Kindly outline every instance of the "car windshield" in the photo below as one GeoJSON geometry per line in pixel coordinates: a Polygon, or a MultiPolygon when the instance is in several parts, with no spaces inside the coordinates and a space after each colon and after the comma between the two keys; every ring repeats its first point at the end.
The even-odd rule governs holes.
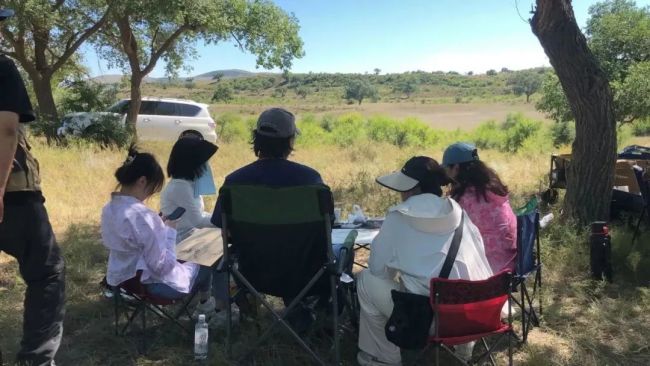
{"type": "Polygon", "coordinates": [[[122,114],[126,113],[129,105],[129,100],[121,100],[107,109],[107,112],[117,113],[122,114]]]}

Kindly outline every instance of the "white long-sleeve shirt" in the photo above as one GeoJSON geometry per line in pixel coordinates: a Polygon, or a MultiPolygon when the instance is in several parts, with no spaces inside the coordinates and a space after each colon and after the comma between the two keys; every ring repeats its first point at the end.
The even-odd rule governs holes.
{"type": "Polygon", "coordinates": [[[107,273],[107,281],[109,285],[115,286],[134,277],[138,270],[142,270],[141,282],[145,284],[156,283],[163,283],[182,293],[190,293],[191,284],[199,269],[199,264],[186,262],[182,264],[177,261],[175,249],[176,239],[176,230],[167,227],[159,216],[134,197],[125,195],[113,194],[111,201],[103,207],[101,222],[101,235],[104,246],[109,249],[109,255],[107,273]]]}
{"type": "MultiPolygon", "coordinates": [[[[371,246],[372,250],[369,259],[369,269],[373,275],[391,280],[398,271],[402,282],[408,292],[429,296],[430,279],[439,276],[456,228],[459,224],[463,211],[454,199],[438,197],[432,194],[420,194],[409,198],[404,202],[390,208],[380,231],[371,246]]],[[[489,278],[492,274],[479,231],[465,214],[462,240],[453,266],[449,276],[450,279],[480,280],[489,278]]]]}
{"type": "Polygon", "coordinates": [[[178,233],[177,242],[179,242],[187,237],[193,228],[199,228],[214,227],[210,221],[211,214],[204,211],[205,207],[202,197],[194,197],[194,182],[182,179],[171,179],[162,191],[160,204],[163,215],[169,215],[180,206],[187,210],[182,217],[177,221],[176,226],[178,233]]]}

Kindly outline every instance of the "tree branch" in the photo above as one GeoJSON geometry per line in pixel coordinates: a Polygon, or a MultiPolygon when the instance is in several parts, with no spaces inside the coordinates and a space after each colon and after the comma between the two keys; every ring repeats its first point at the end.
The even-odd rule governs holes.
{"type": "Polygon", "coordinates": [[[245,51],[244,47],[240,40],[239,39],[234,33],[235,32],[231,31],[231,35],[233,38],[237,43],[239,47],[242,52],[245,51]]]}
{"type": "Polygon", "coordinates": [[[159,49],[154,52],[152,52],[150,60],[146,67],[142,71],[145,75],[151,72],[160,58],[173,44],[184,32],[190,29],[190,25],[185,24],[179,28],[166,39],[159,49]]]}
{"type": "Polygon", "coordinates": [[[92,26],[88,28],[82,32],[80,37],[74,42],[71,45],[70,42],[73,38],[70,39],[63,54],[59,58],[52,66],[52,70],[56,71],[64,65],[68,60],[78,49],[85,41],[93,35],[101,28],[105,25],[107,21],[112,8],[112,2],[106,9],[102,17],[92,26]]]}

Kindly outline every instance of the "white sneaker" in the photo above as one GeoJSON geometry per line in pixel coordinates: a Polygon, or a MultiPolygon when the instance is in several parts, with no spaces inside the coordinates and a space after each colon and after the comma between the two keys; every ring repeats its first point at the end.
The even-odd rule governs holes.
{"type": "Polygon", "coordinates": [[[402,366],[402,362],[396,363],[389,363],[383,362],[379,360],[374,356],[361,350],[357,354],[357,361],[360,366],[402,366]]]}

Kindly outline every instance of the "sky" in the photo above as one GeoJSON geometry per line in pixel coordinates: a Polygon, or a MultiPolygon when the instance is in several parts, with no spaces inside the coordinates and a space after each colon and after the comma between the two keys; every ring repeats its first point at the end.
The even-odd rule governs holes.
{"type": "MultiPolygon", "coordinates": [[[[490,69],[500,70],[503,66],[513,70],[549,65],[548,60],[526,20],[531,17],[530,12],[533,0],[275,0],[278,6],[297,17],[300,24],[300,35],[304,43],[305,56],[294,61],[291,71],[296,73],[319,72],[365,73],[379,67],[384,74],[420,70],[427,71],[449,71],[483,73],[490,69]]],[[[186,61],[192,71],[181,71],[181,75],[196,75],[214,70],[239,69],[250,71],[265,71],[256,67],[254,56],[243,52],[230,42],[207,46],[199,41],[196,46],[198,58],[186,61]]],[[[107,67],[90,47],[83,47],[84,58],[92,76],[122,72],[107,67]]],[[[588,17],[588,8],[597,0],[573,0],[573,6],[578,24],[583,28],[588,17]]],[[[164,65],[161,61],[149,76],[158,77],[165,76],[164,65]]],[[[637,5],[650,5],[650,0],[637,0],[637,5]]]]}

